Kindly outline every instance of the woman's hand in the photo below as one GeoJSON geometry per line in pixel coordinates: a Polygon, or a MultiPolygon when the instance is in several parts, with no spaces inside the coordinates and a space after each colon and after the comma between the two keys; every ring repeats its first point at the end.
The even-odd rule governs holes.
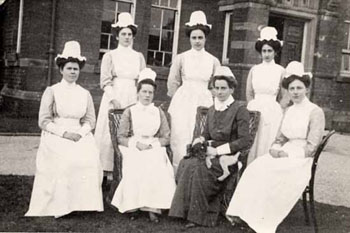
{"type": "Polygon", "coordinates": [[[145,150],[152,149],[152,145],[148,144],[140,143],[142,142],[137,142],[136,144],[136,148],[141,151],[145,150]]]}
{"type": "Polygon", "coordinates": [[[63,138],[74,141],[75,142],[79,141],[81,139],[81,135],[76,133],[71,132],[67,132],[67,131],[63,134],[63,138]]]}
{"type": "Polygon", "coordinates": [[[111,105],[112,104],[114,109],[120,109],[121,107],[121,106],[120,102],[115,99],[112,99],[111,101],[111,105]]]}
{"type": "Polygon", "coordinates": [[[288,153],[284,152],[286,151],[274,149],[270,149],[270,151],[269,151],[271,156],[274,158],[279,158],[288,157],[288,153]]]}

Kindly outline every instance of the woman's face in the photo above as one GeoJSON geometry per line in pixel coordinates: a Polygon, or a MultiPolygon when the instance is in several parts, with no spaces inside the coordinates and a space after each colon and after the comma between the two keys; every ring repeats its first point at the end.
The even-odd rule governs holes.
{"type": "Polygon", "coordinates": [[[154,95],[154,87],[152,85],[148,84],[142,84],[141,88],[138,93],[138,99],[140,103],[144,105],[148,105],[152,103],[154,95]]]}
{"type": "Polygon", "coordinates": [[[308,91],[308,88],[306,88],[305,84],[301,81],[297,79],[290,83],[288,87],[288,91],[290,95],[291,99],[293,102],[294,103],[301,103],[304,99],[305,98],[308,91]]]}
{"type": "Polygon", "coordinates": [[[274,58],[275,56],[275,52],[273,48],[269,45],[268,44],[264,44],[262,47],[261,54],[263,61],[267,62],[271,62],[274,58]]]}
{"type": "Polygon", "coordinates": [[[190,39],[191,47],[196,50],[199,51],[204,48],[206,40],[205,35],[203,31],[199,29],[195,29],[197,30],[193,30],[190,35],[190,39]]]}
{"type": "Polygon", "coordinates": [[[214,84],[215,93],[215,97],[221,102],[227,101],[226,100],[230,97],[228,96],[232,95],[234,90],[229,87],[227,81],[225,80],[216,80],[214,84]]]}
{"type": "Polygon", "coordinates": [[[118,37],[117,35],[117,40],[119,41],[118,43],[123,46],[126,47],[130,46],[133,40],[133,36],[132,31],[131,29],[126,27],[126,28],[121,29],[119,32],[118,37]]]}
{"type": "Polygon", "coordinates": [[[60,68],[60,72],[62,76],[63,79],[69,83],[73,83],[76,82],[79,76],[80,71],[80,67],[79,67],[78,63],[74,62],[68,62],[62,67],[64,68],[60,68]]]}

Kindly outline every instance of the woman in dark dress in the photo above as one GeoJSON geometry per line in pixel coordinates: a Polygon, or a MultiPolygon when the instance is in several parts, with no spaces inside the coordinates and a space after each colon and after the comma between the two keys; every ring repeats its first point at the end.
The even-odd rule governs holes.
{"type": "MultiPolygon", "coordinates": [[[[210,146],[208,146],[206,153],[211,162],[211,166],[207,165],[206,160],[201,159],[194,157],[185,158],[181,160],[176,177],[177,182],[177,186],[169,214],[169,216],[184,218],[188,221],[185,227],[193,227],[197,225],[208,226],[215,226],[220,209],[221,192],[225,186],[226,182],[217,180],[223,173],[219,160],[219,156],[232,156],[238,152],[246,148],[251,144],[252,140],[249,134],[249,113],[245,106],[239,103],[233,99],[232,95],[237,84],[233,74],[228,67],[219,67],[214,76],[213,81],[215,92],[214,106],[210,107],[208,111],[208,119],[202,136],[194,140],[193,145],[199,142],[210,141],[210,146]]],[[[230,173],[237,172],[237,161],[238,157],[236,156],[234,165],[230,166],[230,173]]]]}

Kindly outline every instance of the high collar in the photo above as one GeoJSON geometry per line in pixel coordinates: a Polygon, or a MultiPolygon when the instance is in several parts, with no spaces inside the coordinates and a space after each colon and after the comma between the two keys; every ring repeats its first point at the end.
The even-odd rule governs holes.
{"type": "Polygon", "coordinates": [[[61,81],[62,82],[60,82],[62,86],[69,88],[73,88],[76,87],[76,82],[71,83],[67,82],[63,77],[61,81]]]}
{"type": "Polygon", "coordinates": [[[123,45],[118,45],[117,50],[124,52],[128,52],[132,51],[132,49],[131,45],[127,47],[121,46],[123,45]]]}
{"type": "Polygon", "coordinates": [[[149,105],[143,105],[139,100],[135,105],[135,107],[141,110],[146,111],[151,110],[155,108],[154,103],[150,103],[149,105]]]}
{"type": "Polygon", "coordinates": [[[227,109],[234,101],[234,99],[231,94],[226,100],[222,102],[220,101],[216,98],[214,100],[214,106],[216,111],[223,111],[227,109]]]}
{"type": "Polygon", "coordinates": [[[269,62],[267,62],[263,60],[262,63],[264,65],[268,66],[276,64],[274,59],[273,59],[269,62]]]}
{"type": "Polygon", "coordinates": [[[200,50],[199,51],[192,48],[190,49],[192,50],[190,50],[192,54],[199,55],[206,53],[205,52],[205,48],[203,48],[200,50]]]}
{"type": "Polygon", "coordinates": [[[298,108],[301,108],[308,105],[310,102],[310,101],[306,95],[303,100],[299,103],[293,103],[294,106],[298,108]]]}

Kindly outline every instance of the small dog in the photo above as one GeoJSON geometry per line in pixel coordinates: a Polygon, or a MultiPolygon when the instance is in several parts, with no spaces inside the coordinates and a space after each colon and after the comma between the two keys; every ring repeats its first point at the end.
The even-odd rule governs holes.
{"type": "MultiPolygon", "coordinates": [[[[215,158],[215,156],[207,156],[206,152],[207,150],[208,145],[207,141],[202,143],[196,143],[195,145],[191,146],[188,147],[187,154],[184,158],[196,157],[201,160],[205,160],[208,169],[210,169],[212,165],[211,159],[215,158]]],[[[218,178],[219,181],[222,181],[230,175],[230,172],[228,167],[237,163],[240,152],[238,152],[234,155],[223,155],[219,157],[219,163],[223,171],[223,174],[219,177],[218,178]]]]}

